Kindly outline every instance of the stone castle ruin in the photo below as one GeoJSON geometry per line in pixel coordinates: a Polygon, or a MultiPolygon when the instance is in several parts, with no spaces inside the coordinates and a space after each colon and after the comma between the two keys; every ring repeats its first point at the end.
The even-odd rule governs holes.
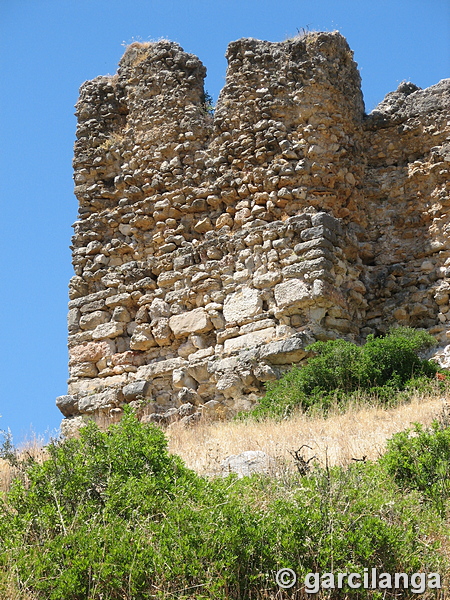
{"type": "Polygon", "coordinates": [[[403,82],[370,115],[365,114],[359,74],[347,41],[337,33],[314,33],[278,44],[244,38],[228,45],[226,82],[213,115],[206,104],[203,83],[206,71],[200,60],[170,41],[131,45],[125,52],[116,75],[97,78],[82,85],[77,106],[78,127],[74,163],[79,216],[74,226],[73,259],[75,274],[70,283],[69,326],[70,377],[68,394],[56,400],[64,416],[62,432],[74,432],[87,417],[106,424],[119,419],[125,403],[132,403],[142,419],[164,423],[172,419],[223,418],[252,406],[264,391],[264,382],[278,378],[289,367],[305,358],[305,347],[314,340],[341,337],[361,342],[370,333],[383,333],[392,323],[427,328],[440,342],[440,361],[450,363],[450,176],[450,78],[424,90],[403,82]]]}

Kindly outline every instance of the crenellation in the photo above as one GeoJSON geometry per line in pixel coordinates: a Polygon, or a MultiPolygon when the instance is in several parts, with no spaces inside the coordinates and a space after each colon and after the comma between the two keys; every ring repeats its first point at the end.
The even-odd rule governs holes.
{"type": "Polygon", "coordinates": [[[412,84],[402,84],[369,115],[365,115],[358,70],[345,38],[337,33],[313,33],[278,44],[247,38],[229,44],[227,78],[213,115],[205,104],[204,79],[206,71],[200,60],[170,41],[130,45],[119,64],[118,74],[82,84],[77,110],[78,124],[74,164],[75,193],[79,202],[79,217],[74,226],[73,259],[75,274],[70,283],[69,318],[70,377],[68,394],[56,402],[65,416],[62,429],[70,435],[88,417],[105,424],[119,419],[125,402],[134,406],[143,420],[168,424],[179,418],[188,424],[201,417],[224,418],[251,407],[262,394],[264,382],[278,378],[290,365],[307,359],[306,346],[314,340],[341,337],[361,342],[369,333],[382,333],[391,322],[428,328],[442,342],[441,360],[446,361],[447,320],[450,291],[450,249],[448,245],[450,80],[423,91],[412,84]]]}

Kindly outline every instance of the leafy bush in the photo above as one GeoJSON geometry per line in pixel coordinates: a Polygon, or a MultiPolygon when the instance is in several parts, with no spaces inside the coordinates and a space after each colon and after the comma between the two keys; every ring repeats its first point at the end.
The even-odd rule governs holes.
{"type": "Polygon", "coordinates": [[[432,361],[424,360],[419,357],[420,352],[436,344],[436,340],[425,331],[402,327],[390,329],[388,336],[377,338],[369,335],[366,343],[361,349],[361,386],[365,389],[376,386],[382,386],[393,381],[396,388],[403,389],[406,383],[417,376],[434,376],[438,369],[437,364],[432,361]]]}
{"type": "Polygon", "coordinates": [[[414,428],[395,434],[388,443],[387,451],[380,461],[388,471],[403,488],[417,489],[436,504],[441,514],[445,514],[447,500],[450,496],[450,426],[436,419],[428,429],[417,423],[414,428]]]}
{"type": "Polygon", "coordinates": [[[25,479],[17,482],[0,506],[0,597],[46,600],[122,600],[177,599],[242,600],[292,596],[276,588],[273,573],[285,565],[295,570],[301,578],[308,572],[327,571],[361,572],[370,564],[387,572],[443,569],[443,560],[433,543],[420,543],[427,532],[424,523],[437,520],[435,512],[425,513],[414,494],[405,494],[395,486],[391,475],[379,464],[355,464],[347,468],[318,468],[305,478],[297,474],[282,480],[259,476],[239,480],[233,476],[211,480],[201,478],[185,467],[179,458],[168,455],[165,435],[154,426],[140,424],[129,411],[120,423],[103,433],[93,424],[82,430],[80,439],[52,443],[48,449],[50,457],[46,463],[25,466],[25,479]]]}
{"type": "Polygon", "coordinates": [[[348,399],[356,393],[364,392],[386,402],[393,398],[398,391],[413,387],[413,383],[417,378],[432,377],[438,370],[438,365],[432,361],[421,359],[420,352],[432,346],[436,343],[434,338],[425,331],[402,327],[391,330],[385,337],[368,336],[366,343],[362,346],[343,340],[320,341],[310,345],[306,350],[315,354],[304,367],[295,367],[276,382],[268,382],[265,396],[250,414],[251,418],[280,417],[288,416],[296,407],[306,410],[314,405],[326,409],[330,404],[348,399]]]}

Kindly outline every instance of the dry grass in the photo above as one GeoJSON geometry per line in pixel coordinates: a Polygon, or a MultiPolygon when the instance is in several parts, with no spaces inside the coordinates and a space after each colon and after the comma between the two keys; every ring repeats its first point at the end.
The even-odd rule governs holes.
{"type": "Polygon", "coordinates": [[[312,450],[305,448],[303,453],[306,459],[314,455],[323,465],[327,459],[330,465],[346,465],[354,458],[376,459],[383,453],[387,439],[397,432],[405,429],[416,421],[428,426],[441,412],[448,399],[443,398],[427,399],[419,397],[404,405],[390,409],[363,407],[359,406],[351,407],[343,414],[331,414],[328,418],[299,415],[289,420],[278,422],[271,421],[259,422],[228,422],[202,423],[193,428],[186,429],[173,425],[168,432],[170,452],[180,455],[187,466],[201,474],[218,472],[222,461],[228,456],[248,450],[260,450],[277,459],[280,463],[294,469],[294,463],[288,451],[298,449],[304,444],[310,446],[312,450]]]}
{"type": "Polygon", "coordinates": [[[103,150],[108,151],[112,146],[121,144],[124,140],[125,136],[116,132],[113,132],[108,139],[105,140],[98,148],[103,150]]]}
{"type": "MultiPolygon", "coordinates": [[[[48,457],[42,440],[36,437],[32,439],[24,442],[19,449],[19,460],[26,460],[29,458],[33,459],[41,463],[48,457]]],[[[0,492],[7,491],[10,487],[12,481],[18,474],[18,470],[10,465],[7,461],[0,459],[0,492]]]]}

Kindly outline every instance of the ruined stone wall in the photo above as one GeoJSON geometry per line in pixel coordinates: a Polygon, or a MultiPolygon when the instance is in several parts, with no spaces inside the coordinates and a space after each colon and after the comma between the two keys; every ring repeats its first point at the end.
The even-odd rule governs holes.
{"type": "Polygon", "coordinates": [[[445,202],[449,200],[448,185],[449,81],[422,92],[409,83],[390,95],[370,116],[365,116],[358,71],[346,41],[339,33],[319,33],[280,43],[243,39],[229,44],[227,77],[213,117],[206,108],[203,82],[206,70],[196,57],[186,53],[176,44],[164,41],[129,46],[114,77],[100,77],[83,85],[77,107],[78,124],[74,164],[79,213],[73,240],[74,276],[70,283],[69,324],[70,377],[68,394],[56,400],[65,417],[63,430],[70,433],[86,416],[105,423],[120,417],[124,403],[133,403],[144,420],[197,419],[201,414],[224,418],[256,402],[267,380],[278,378],[284,369],[306,357],[305,346],[313,340],[341,336],[359,341],[392,321],[428,327],[444,340],[448,298],[445,202]]]}
{"type": "Polygon", "coordinates": [[[365,326],[381,331],[393,323],[426,328],[445,346],[447,339],[447,319],[450,284],[450,177],[450,80],[445,80],[423,91],[412,84],[401,84],[396,92],[391,93],[365,120],[367,166],[364,187],[369,220],[373,225],[365,231],[370,244],[365,260],[367,266],[364,279],[368,290],[366,298],[370,305],[365,326]]]}

